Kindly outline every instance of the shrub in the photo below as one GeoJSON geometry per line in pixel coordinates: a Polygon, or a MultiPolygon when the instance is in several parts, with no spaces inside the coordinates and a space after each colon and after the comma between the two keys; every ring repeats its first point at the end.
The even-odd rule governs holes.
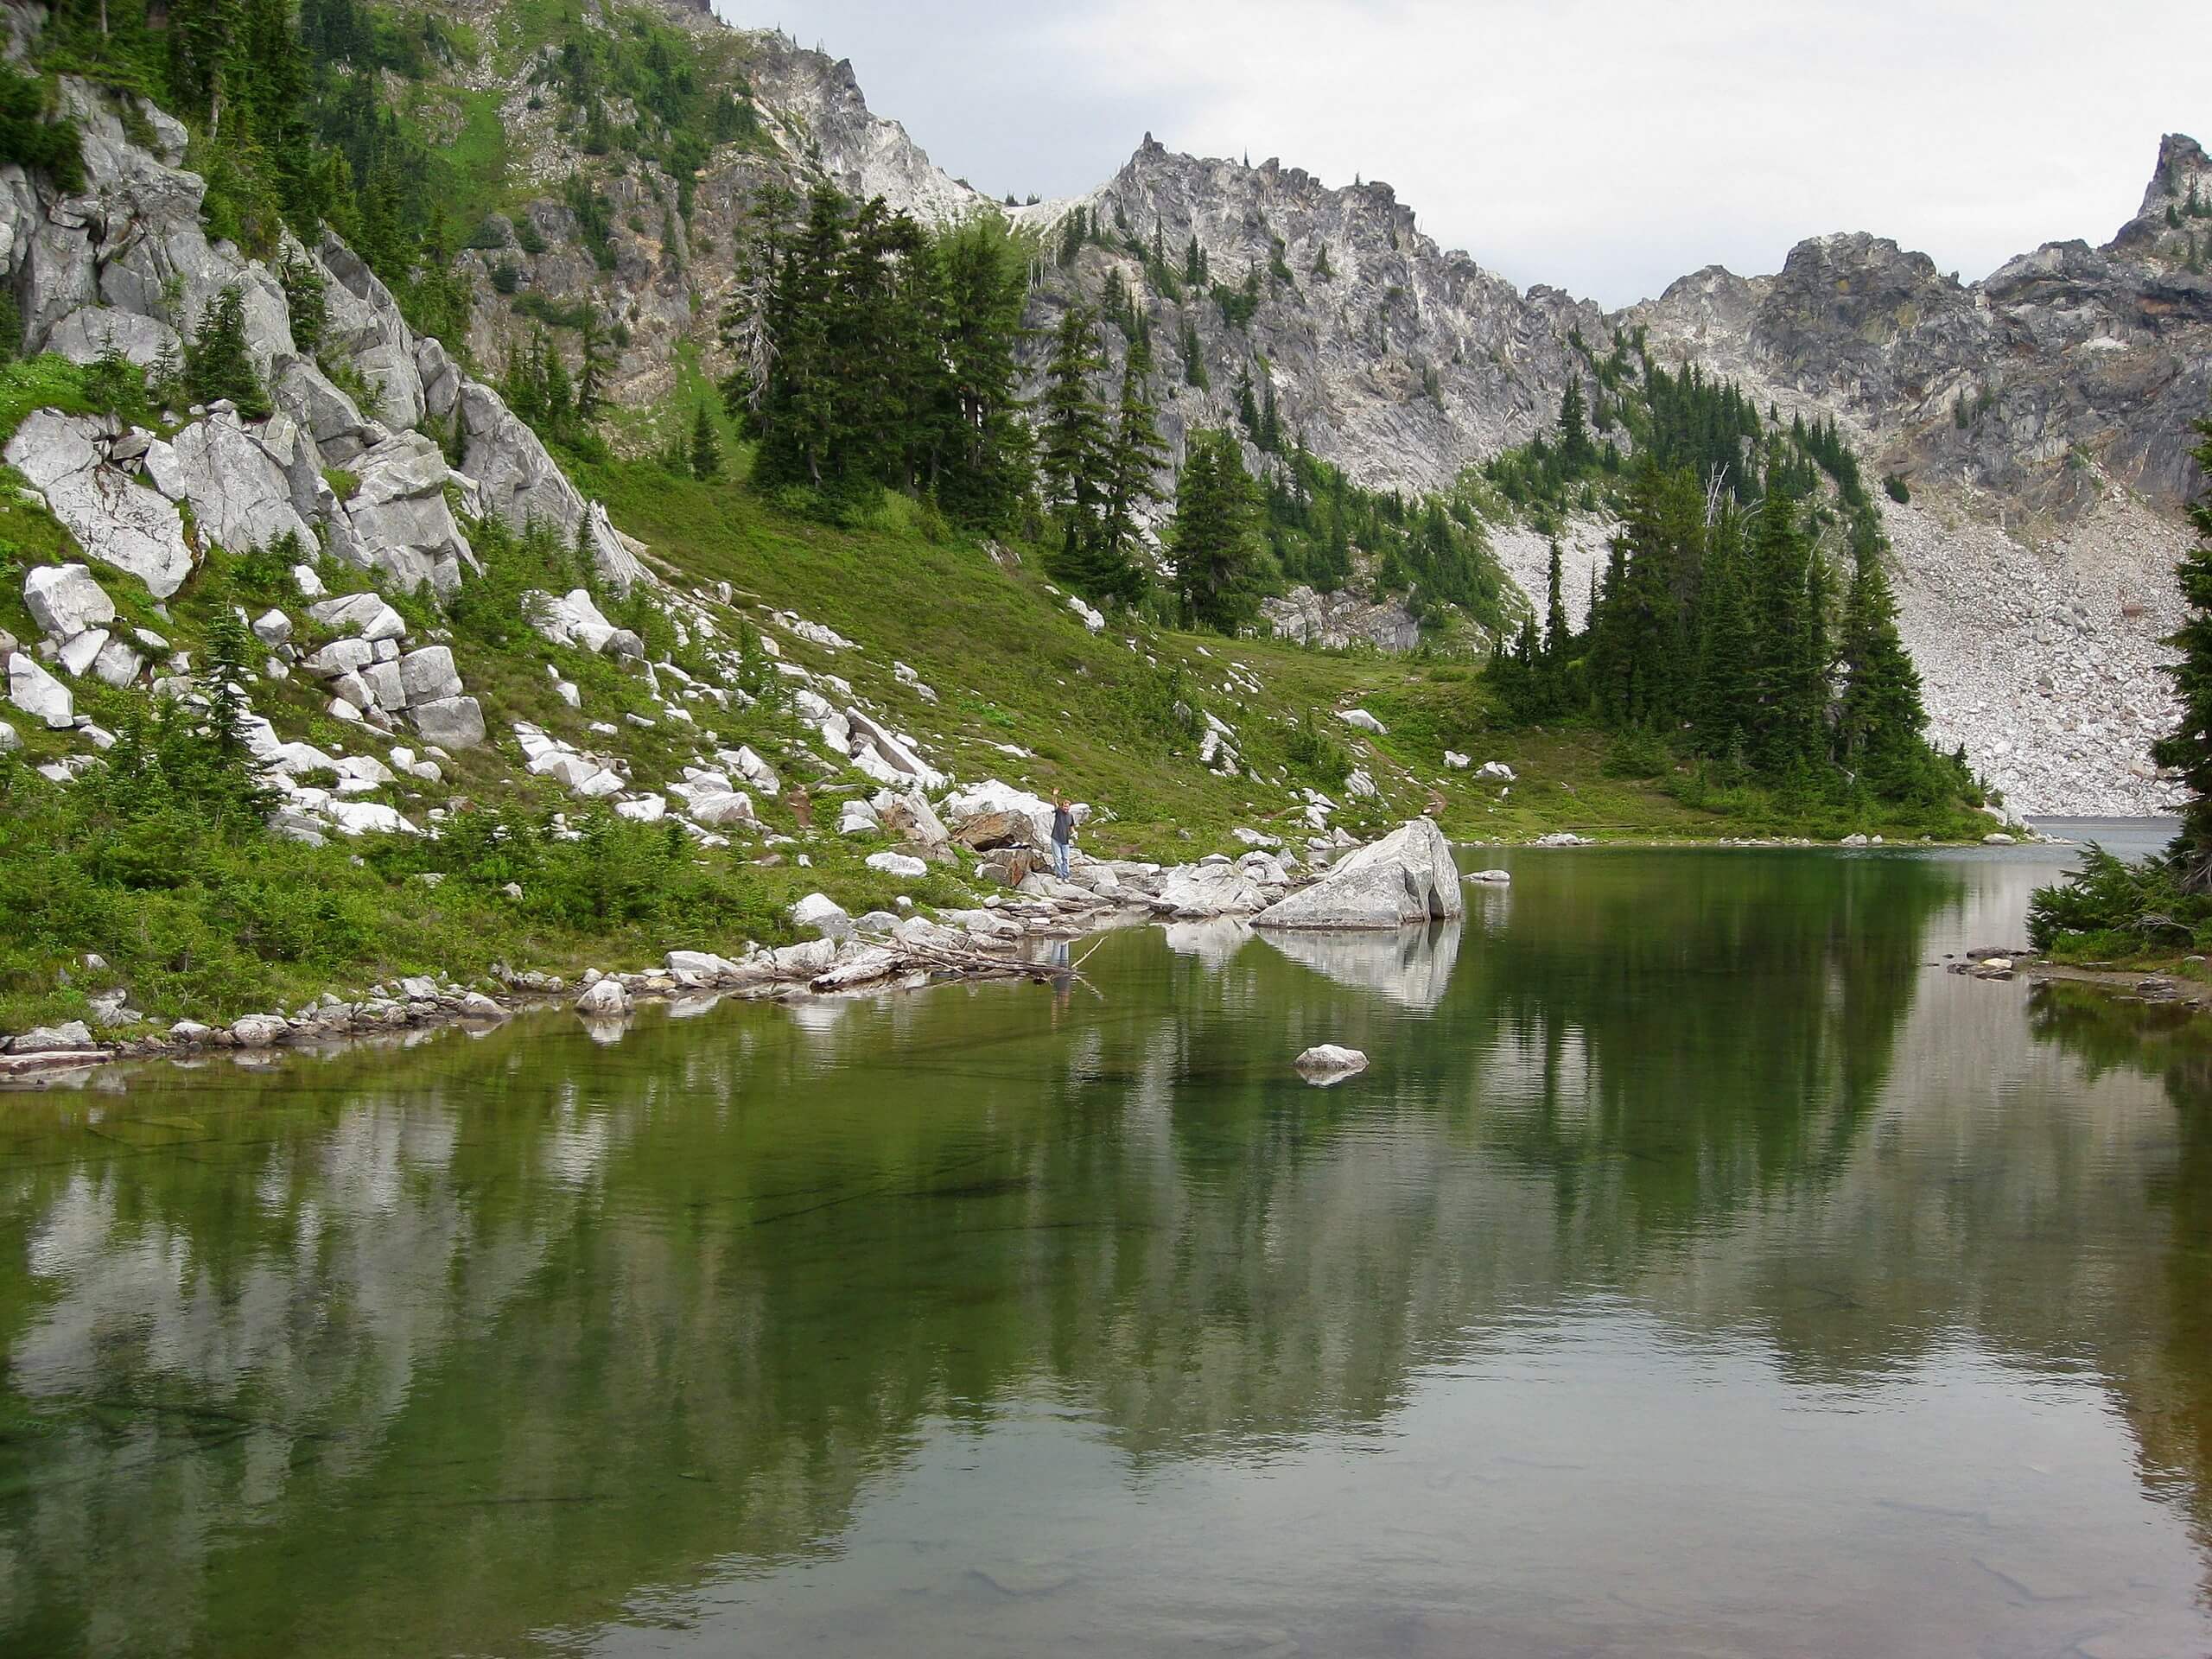
{"type": "Polygon", "coordinates": [[[1646,728],[1634,727],[1616,734],[1601,765],[1605,776],[1629,779],[1649,779],[1667,772],[1671,765],[1670,753],[1658,735],[1646,728]]]}
{"type": "Polygon", "coordinates": [[[45,176],[63,194],[76,194],[85,188],[80,135],[73,119],[47,120],[44,117],[45,92],[38,80],[9,66],[0,65],[0,162],[15,163],[45,176]]]}
{"type": "Polygon", "coordinates": [[[1892,473],[1884,478],[1884,488],[1891,499],[1900,504],[1910,504],[1910,493],[1908,485],[1901,475],[1892,473]]]}
{"type": "Polygon", "coordinates": [[[1316,725],[1309,710],[1288,730],[1284,741],[1284,753],[1292,768],[1322,787],[1339,788],[1354,766],[1354,759],[1348,747],[1316,725]]]}

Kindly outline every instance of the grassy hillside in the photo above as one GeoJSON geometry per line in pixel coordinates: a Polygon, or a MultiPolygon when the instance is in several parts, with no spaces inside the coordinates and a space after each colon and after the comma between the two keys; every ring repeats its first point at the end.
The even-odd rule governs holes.
{"type": "MultiPolygon", "coordinates": [[[[860,780],[822,754],[764,663],[759,706],[725,715],[701,703],[693,728],[666,718],[638,671],[547,641],[518,620],[523,590],[575,585],[565,552],[478,534],[487,568],[447,614],[414,596],[391,595],[419,642],[448,638],[494,742],[453,760],[439,784],[404,776],[371,794],[424,824],[434,808],[454,814],[441,838],[375,837],[317,849],[269,838],[254,812],[225,811],[176,786],[106,788],[102,766],[65,785],[35,770],[87,748],[8,710],[23,747],[0,766],[0,1031],[84,1014],[89,992],[124,984],[137,1007],[163,1019],[230,1015],[416,972],[481,976],[496,962],[558,971],[647,960],[678,944],[723,949],[788,938],[785,906],[817,887],[853,910],[969,899],[964,871],[941,871],[905,885],[862,866],[885,842],[836,836],[836,798],[860,780]],[[512,728],[518,718],[631,763],[634,789],[658,789],[716,747],[753,744],[791,781],[813,784],[818,828],[805,835],[780,799],[760,802],[766,830],[801,839],[775,853],[753,838],[702,851],[671,825],[624,823],[526,773],[512,728]],[[582,689],[580,709],[556,695],[556,676],[582,689]],[[548,834],[556,812],[584,840],[548,834]]],[[[841,529],[785,515],[731,477],[705,483],[647,461],[578,465],[577,481],[643,543],[669,586],[704,602],[726,639],[755,628],[812,674],[840,676],[956,777],[1064,789],[1099,809],[1088,850],[1178,861],[1236,847],[1237,825],[1304,840],[1302,789],[1321,789],[1342,807],[1334,822],[1363,835],[1426,809],[1461,839],[1520,839],[1560,829],[1602,838],[1787,833],[1973,834],[1976,823],[1812,820],[1753,794],[1701,803],[1689,781],[1591,728],[1494,730],[1487,684],[1475,666],[1166,632],[1121,617],[1094,635],[1046,580],[1039,551],[955,534],[904,498],[887,496],[871,524],[841,529]],[[1200,764],[1208,715],[1230,728],[1244,766],[1225,777],[1200,764]],[[1510,789],[1445,768],[1446,747],[1516,769],[1510,789]],[[775,621],[779,610],[835,628],[858,648],[825,650],[775,621]],[[1357,705],[1389,728],[1370,737],[1333,717],[1357,705]],[[1344,785],[1353,766],[1372,776],[1376,794],[1355,800],[1344,785]]],[[[285,609],[303,649],[321,642],[280,557],[215,550],[165,607],[114,572],[99,573],[127,627],[149,628],[204,668],[212,626],[227,610],[285,609]]],[[[43,507],[8,491],[0,504],[0,626],[27,643],[38,634],[21,600],[23,571],[77,556],[43,507]]],[[[319,683],[298,672],[251,686],[255,710],[330,753],[383,756],[393,743],[331,718],[319,683]]],[[[91,406],[81,371],[46,359],[0,371],[0,404],[91,406]]],[[[698,664],[653,601],[603,599],[612,616],[644,634],[655,658],[698,664]]],[[[154,702],[87,679],[71,682],[80,711],[126,736],[154,702]]],[[[323,559],[322,578],[334,593],[366,585],[363,575],[323,559]]]]}

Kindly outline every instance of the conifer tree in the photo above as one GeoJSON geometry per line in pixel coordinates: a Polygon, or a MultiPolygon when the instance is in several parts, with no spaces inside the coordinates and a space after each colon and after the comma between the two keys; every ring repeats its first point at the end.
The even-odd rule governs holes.
{"type": "Polygon", "coordinates": [[[1598,456],[1586,423],[1586,404],[1579,381],[1571,379],[1563,393],[1560,415],[1558,451],[1563,473],[1568,479],[1580,478],[1594,467],[1598,456]]]}
{"type": "Polygon", "coordinates": [[[1881,560],[1887,545],[1870,509],[1855,515],[1852,529],[1853,570],[1844,607],[1839,647],[1843,678],[1834,741],[1836,760],[1872,794],[1894,799],[1924,794],[1931,779],[1920,677],[1897,633],[1897,605],[1881,560]]]}
{"type": "Polygon", "coordinates": [[[1707,562],[1701,586],[1695,684],[1691,708],[1696,745],[1701,755],[1716,760],[1732,758],[1738,770],[1745,762],[1757,692],[1758,640],[1751,612],[1740,518],[1732,506],[1726,506],[1708,531],[1707,562]]]}
{"type": "Polygon", "coordinates": [[[186,351],[186,376],[191,397],[203,403],[228,398],[245,419],[265,419],[272,409],[256,369],[249,346],[241,289],[235,284],[225,287],[209,303],[186,351]]]}
{"type": "Polygon", "coordinates": [[[1563,662],[1571,646],[1571,626],[1563,601],[1563,569],[1561,549],[1556,537],[1550,541],[1548,563],[1546,625],[1543,648],[1546,658],[1554,662],[1563,662]]]}
{"type": "Polygon", "coordinates": [[[1105,367],[1095,320],[1087,308],[1071,305],[1063,315],[1046,373],[1047,385],[1039,403],[1039,467],[1046,501],[1060,518],[1064,556],[1072,556],[1084,544],[1095,543],[1103,511],[1112,437],[1107,412],[1096,396],[1094,382],[1105,367]]]}
{"type": "Polygon", "coordinates": [[[1225,430],[1194,432],[1179,482],[1170,546],[1174,564],[1177,591],[1185,613],[1196,625],[1232,635],[1256,613],[1261,568],[1251,487],[1236,439],[1225,430]]]}
{"type": "MultiPolygon", "coordinates": [[[[2212,482],[2190,511],[2198,541],[2177,569],[2187,613],[2183,625],[2164,642],[2182,654],[2171,671],[2183,707],[2178,724],[2153,747],[2158,764],[2178,770],[2190,796],[2183,810],[2182,828],[2168,855],[2172,871],[2186,892],[2212,891],[2212,482]]],[[[2212,481],[2212,419],[2195,423],[2202,441],[2193,453],[2202,477],[2212,481]]]]}
{"type": "Polygon", "coordinates": [[[699,480],[709,480],[719,476],[721,469],[721,451],[712,419],[703,404],[697,410],[691,434],[689,452],[690,467],[693,476],[699,480]]]}
{"type": "Polygon", "coordinates": [[[1820,632],[1808,606],[1813,590],[1812,555],[1789,496],[1770,489],[1752,526],[1749,559],[1751,607],[1760,628],[1754,678],[1758,703],[1751,746],[1753,763],[1764,775],[1777,780],[1804,775],[1821,748],[1821,709],[1825,700],[1821,669],[1815,664],[1820,632]]]}
{"type": "Polygon", "coordinates": [[[1125,365],[1114,431],[1106,461],[1103,510],[1095,547],[1084,561],[1081,583],[1091,595],[1133,605],[1142,596],[1146,578],[1138,560],[1138,515],[1145,505],[1162,499],[1156,478],[1167,453],[1160,434],[1147,385],[1150,366],[1149,348],[1141,340],[1132,344],[1125,365]]]}

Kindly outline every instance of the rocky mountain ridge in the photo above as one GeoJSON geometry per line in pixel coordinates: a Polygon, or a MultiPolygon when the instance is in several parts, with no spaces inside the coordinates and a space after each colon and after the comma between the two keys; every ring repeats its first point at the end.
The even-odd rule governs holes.
{"type": "MultiPolygon", "coordinates": [[[[2103,248],[2052,244],[1967,285],[1883,239],[1859,233],[1801,243],[1775,276],[1744,278],[1715,268],[1681,279],[1659,299],[1611,314],[1544,286],[1523,291],[1429,238],[1386,183],[1329,188],[1300,168],[1179,156],[1148,137],[1112,179],[1080,200],[1006,207],[938,168],[900,125],[869,111],[850,67],[780,35],[732,29],[683,0],[651,0],[698,44],[703,72],[744,91],[759,130],[713,150],[678,213],[678,181],[640,158],[599,159],[540,90],[553,47],[485,50],[405,93],[426,131],[460,131],[471,99],[496,99],[510,188],[462,257],[474,288],[462,372],[433,342],[346,341],[398,431],[423,415],[469,423],[457,470],[505,505],[536,500],[567,528],[582,521],[582,505],[492,389],[491,378],[544,321],[588,306],[614,325],[611,395],[639,411],[666,410],[693,361],[709,378],[723,366],[715,320],[742,280],[735,257],[763,193],[825,178],[938,224],[996,207],[1040,244],[1029,319],[1043,336],[1065,304],[1119,294],[1150,334],[1170,457],[1196,427],[1233,426],[1242,384],[1273,397],[1284,430],[1371,486],[1447,487],[1464,467],[1549,425],[1561,391],[1619,330],[1642,329],[1655,356],[1729,375],[1782,412],[1834,416],[1876,476],[1894,473],[1914,499],[1891,519],[1909,635],[1973,638],[2007,664],[1997,702],[1939,667],[1929,676],[1938,728],[1961,734],[2018,803],[2038,810],[2145,810],[2164,798],[2144,769],[2147,736],[2164,717],[2163,683],[2130,688],[2131,720],[2110,728],[2104,691],[2041,638],[2051,618],[1959,609],[1936,575],[1947,561],[1973,567],[1978,593],[2025,577],[2063,540],[2088,586],[2115,588],[2112,605],[2092,604],[2091,648],[2135,666],[2157,658],[2128,641],[2170,619],[2171,588],[2155,575],[2186,544],[2177,510],[2200,483],[2188,458],[2188,418],[2212,404],[2212,286],[2197,271],[2212,224],[2183,210],[2212,199],[2212,168],[2193,141],[2170,136],[2136,216],[2103,248]],[[2075,722],[2102,726],[2100,750],[2044,783],[2013,759],[2037,745],[2033,721],[2009,718],[2020,685],[2075,722]],[[597,246],[559,185],[582,173],[605,202],[605,241],[597,246]],[[2090,527],[2120,512],[2131,545],[2102,564],[2090,527]],[[1172,276],[1195,245],[1207,270],[1199,285],[1172,276]],[[1079,212],[1093,232],[1060,258],[1069,219],[1079,212]]],[[[108,327],[143,362],[172,337],[143,253],[106,259],[89,287],[68,246],[0,249],[22,296],[27,343],[88,358],[108,327]]],[[[1395,606],[1300,594],[1274,609],[1278,626],[1312,639],[1406,642],[1409,621],[1395,606]]],[[[387,565],[450,581],[462,551],[430,521],[378,539],[387,565]]],[[[325,397],[306,368],[283,370],[340,449],[359,410],[325,397]]],[[[176,218],[175,185],[160,200],[109,193],[110,232],[176,218]]],[[[257,334],[280,358],[281,296],[265,276],[245,284],[257,334]]],[[[497,0],[442,5],[494,43],[510,11],[497,0]]],[[[325,248],[340,306],[375,278],[325,248]]],[[[651,418],[625,425],[627,442],[658,441],[651,418]]],[[[378,454],[378,470],[416,454],[406,443],[378,454]]],[[[594,3],[586,22],[612,29],[618,11],[594,3]]],[[[427,505],[382,515],[435,519],[427,505]]]]}

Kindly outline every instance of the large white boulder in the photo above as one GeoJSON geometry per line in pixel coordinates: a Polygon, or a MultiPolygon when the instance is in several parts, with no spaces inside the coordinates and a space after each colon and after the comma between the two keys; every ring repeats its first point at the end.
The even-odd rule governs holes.
{"type": "Polygon", "coordinates": [[[480,706],[474,696],[459,696],[408,705],[407,714],[426,742],[451,750],[474,748],[485,743],[486,733],[480,706]]]}
{"type": "Polygon", "coordinates": [[[1381,840],[1351,852],[1311,886],[1268,907],[1254,918],[1254,926],[1264,929],[1392,928],[1464,915],[1464,900],[1449,842],[1433,822],[1425,817],[1411,820],[1381,840]]]}
{"type": "Polygon", "coordinates": [[[849,707],[845,713],[856,763],[862,761],[870,749],[887,771],[871,773],[882,782],[897,786],[911,785],[928,791],[944,788],[951,779],[927,762],[912,747],[857,707],[849,707]]]}
{"type": "Polygon", "coordinates": [[[372,644],[385,639],[404,639],[407,631],[405,621],[387,602],[373,592],[343,595],[311,605],[308,613],[315,621],[340,633],[356,636],[372,644]]]}
{"type": "Polygon", "coordinates": [[[341,833],[353,836],[371,833],[401,834],[418,834],[422,832],[393,807],[378,803],[341,799],[333,801],[327,809],[332,822],[341,833]]]}
{"type": "MultiPolygon", "coordinates": [[[[1054,810],[1051,801],[992,778],[951,791],[940,804],[941,818],[955,830],[987,816],[1001,812],[1016,812],[1028,820],[1033,830],[1033,844],[1040,849],[1048,846],[1054,810]]],[[[1079,829],[1091,817],[1091,808],[1085,803],[1075,803],[1071,809],[1073,823],[1079,829]]]]}
{"type": "Polygon", "coordinates": [[[437,443],[416,431],[400,431],[384,437],[350,464],[359,483],[342,505],[345,535],[333,534],[333,549],[356,568],[373,570],[410,592],[426,584],[447,597],[459,590],[464,565],[474,557],[446,499],[445,486],[451,474],[437,443]]]}
{"type": "Polygon", "coordinates": [[[575,646],[593,654],[603,652],[621,630],[603,616],[587,591],[580,588],[562,597],[535,591],[524,595],[522,604],[532,626],[552,644],[575,646]]]}
{"type": "Polygon", "coordinates": [[[158,320],[109,306],[85,306],[69,313],[54,325],[45,342],[45,349],[80,364],[90,364],[111,347],[141,368],[151,367],[166,350],[181,351],[182,342],[174,328],[158,320]]]}
{"type": "Polygon", "coordinates": [[[99,654],[109,644],[110,635],[106,629],[93,629],[76,634],[60,647],[57,659],[60,666],[73,677],[81,677],[89,672],[99,654]]]}
{"type": "Polygon", "coordinates": [[[412,705],[461,696],[464,688],[449,647],[441,645],[418,649],[398,658],[397,668],[407,705],[412,705]]]}
{"type": "Polygon", "coordinates": [[[302,665],[310,672],[325,678],[334,678],[350,673],[356,673],[373,663],[375,647],[367,641],[355,637],[346,637],[330,642],[302,659],[302,665]]]}
{"type": "Polygon", "coordinates": [[[66,416],[44,409],[28,416],[5,448],[4,460],[44,495],[49,508],[89,557],[137,576],[155,599],[167,599],[175,593],[193,568],[194,559],[177,508],[162,495],[140,485],[104,459],[111,426],[99,417],[66,416]]]}
{"type": "Polygon", "coordinates": [[[824,894],[815,893],[805,896],[793,905],[789,912],[791,922],[797,927],[811,929],[824,934],[841,934],[850,931],[852,923],[849,914],[824,894]]]}
{"type": "Polygon", "coordinates": [[[328,466],[343,467],[386,435],[385,427],[365,417],[353,398],[327,378],[315,364],[303,357],[288,357],[276,363],[271,382],[272,397],[315,441],[321,458],[328,466]]]}
{"type": "Polygon", "coordinates": [[[750,796],[741,791],[731,791],[727,792],[709,792],[695,794],[691,798],[689,815],[694,822],[704,827],[717,828],[754,823],[758,821],[750,796]]]}
{"type": "Polygon", "coordinates": [[[99,651],[92,664],[92,673],[105,683],[116,689],[124,689],[136,683],[143,667],[143,658],[120,638],[110,638],[99,651]]]}
{"type": "Polygon", "coordinates": [[[889,851],[871,854],[865,861],[868,868],[899,878],[908,880],[919,879],[928,874],[929,865],[920,858],[889,851]]]}
{"type": "Polygon", "coordinates": [[[462,469],[481,486],[485,508],[517,531],[533,521],[556,531],[565,543],[573,542],[586,517],[586,504],[533,433],[491,388],[474,381],[464,381],[457,397],[464,443],[462,469]]]}
{"type": "Polygon", "coordinates": [[[167,442],[157,440],[148,447],[144,460],[147,474],[158,491],[173,503],[191,505],[200,535],[234,552],[267,546],[289,533],[303,550],[315,546],[312,532],[295,508],[292,484],[285,472],[232,411],[221,410],[187,426],[167,442]]]}
{"type": "Polygon", "coordinates": [[[628,993],[619,979],[609,976],[601,978],[584,988],[576,1000],[575,1011],[588,1018],[618,1018],[629,1013],[632,1006],[628,993]]]}
{"type": "Polygon", "coordinates": [[[1343,1080],[1367,1068],[1369,1058],[1361,1051],[1333,1044],[1323,1044],[1306,1049],[1297,1057],[1296,1069],[1310,1082],[1324,1086],[1343,1080]]]}
{"type": "Polygon", "coordinates": [[[66,641],[87,630],[105,627],[116,618],[115,606],[84,564],[75,563],[33,569],[25,577],[23,594],[25,605],[41,632],[48,638],[66,641]]]}
{"type": "Polygon", "coordinates": [[[50,729],[66,729],[73,724],[73,702],[69,690],[25,652],[15,652],[8,659],[8,697],[16,708],[42,721],[50,729]]]}

